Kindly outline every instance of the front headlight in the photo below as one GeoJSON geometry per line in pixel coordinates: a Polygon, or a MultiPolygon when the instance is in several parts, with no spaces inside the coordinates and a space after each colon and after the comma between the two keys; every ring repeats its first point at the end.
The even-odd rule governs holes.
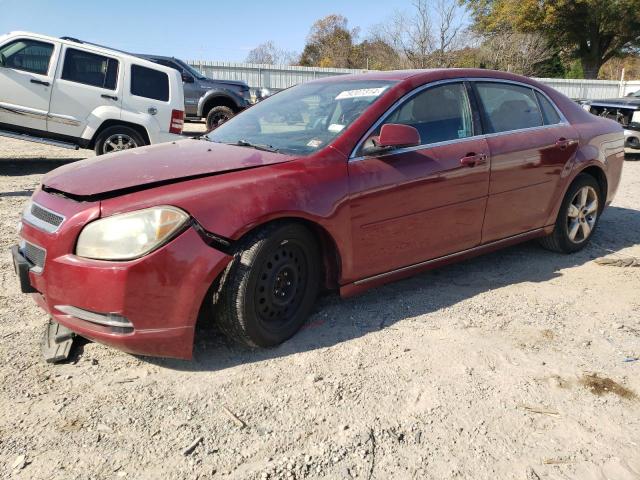
{"type": "Polygon", "coordinates": [[[140,257],[154,250],[170,239],[173,234],[185,224],[189,218],[188,214],[178,208],[170,206],[160,206],[112,216],[97,220],[86,225],[81,232],[76,247],[76,255],[88,258],[106,260],[128,260],[140,257]]]}

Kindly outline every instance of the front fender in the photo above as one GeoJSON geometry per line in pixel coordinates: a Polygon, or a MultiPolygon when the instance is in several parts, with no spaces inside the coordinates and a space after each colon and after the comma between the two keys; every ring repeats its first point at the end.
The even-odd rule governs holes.
{"type": "Polygon", "coordinates": [[[235,106],[236,111],[246,108],[248,105],[245,99],[236,93],[230,90],[222,88],[216,88],[209,90],[199,98],[197,109],[197,115],[200,117],[204,117],[204,110],[206,105],[209,101],[217,98],[232,102],[235,106]]]}

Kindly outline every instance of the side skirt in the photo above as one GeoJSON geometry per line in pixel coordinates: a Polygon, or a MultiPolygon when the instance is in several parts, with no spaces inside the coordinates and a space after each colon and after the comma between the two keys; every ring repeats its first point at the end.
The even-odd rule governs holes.
{"type": "Polygon", "coordinates": [[[471,258],[503,248],[547,235],[553,231],[554,225],[544,227],[468,249],[394,270],[369,277],[344,285],[340,287],[340,295],[343,297],[349,297],[363,292],[367,290],[393,281],[412,276],[418,273],[443,266],[463,260],[471,258]]]}

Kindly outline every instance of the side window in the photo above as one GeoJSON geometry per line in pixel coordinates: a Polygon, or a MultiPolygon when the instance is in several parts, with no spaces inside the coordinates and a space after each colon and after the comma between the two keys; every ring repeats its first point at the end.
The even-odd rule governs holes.
{"type": "Polygon", "coordinates": [[[472,115],[465,85],[461,83],[451,83],[429,88],[418,93],[396,109],[391,115],[386,118],[383,124],[395,123],[409,125],[415,127],[419,132],[422,144],[428,144],[465,138],[473,136],[473,128],[472,115]]]}
{"type": "Polygon", "coordinates": [[[163,101],[169,101],[169,79],[167,74],[156,70],[136,65],[132,65],[131,70],[131,94],[142,97],[163,101]]]}
{"type": "Polygon", "coordinates": [[[53,44],[27,39],[20,39],[3,46],[0,50],[0,64],[8,68],[30,72],[43,75],[48,74],[49,64],[54,48],[53,44]]]}
{"type": "Polygon", "coordinates": [[[116,90],[118,71],[118,61],[107,57],[79,50],[67,48],[61,78],[70,81],[94,86],[111,90],[116,90]]]}
{"type": "Polygon", "coordinates": [[[496,133],[542,126],[543,121],[534,92],[531,88],[505,83],[476,82],[479,97],[484,110],[486,123],[485,127],[488,133],[496,133]]]}
{"type": "Polygon", "coordinates": [[[552,125],[556,124],[561,123],[561,119],[557,111],[551,103],[545,96],[538,92],[536,92],[537,99],[541,108],[544,121],[545,125],[552,125]]]}

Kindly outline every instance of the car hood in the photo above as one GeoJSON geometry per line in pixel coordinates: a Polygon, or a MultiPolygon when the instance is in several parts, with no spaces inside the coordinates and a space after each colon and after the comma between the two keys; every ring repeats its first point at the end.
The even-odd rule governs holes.
{"type": "Polygon", "coordinates": [[[205,79],[199,79],[200,83],[208,88],[221,87],[240,87],[244,89],[249,89],[248,85],[244,82],[240,81],[225,80],[205,79]]]}
{"type": "Polygon", "coordinates": [[[596,100],[591,100],[586,103],[596,105],[602,105],[621,106],[629,108],[640,108],[640,98],[634,98],[622,97],[624,98],[619,98],[596,100]]]}
{"type": "Polygon", "coordinates": [[[126,193],[184,180],[292,161],[293,157],[281,154],[256,150],[251,148],[220,144],[203,140],[189,139],[110,154],[69,164],[54,170],[45,176],[42,183],[45,190],[60,192],[79,199],[86,199],[113,194],[126,193]]]}

